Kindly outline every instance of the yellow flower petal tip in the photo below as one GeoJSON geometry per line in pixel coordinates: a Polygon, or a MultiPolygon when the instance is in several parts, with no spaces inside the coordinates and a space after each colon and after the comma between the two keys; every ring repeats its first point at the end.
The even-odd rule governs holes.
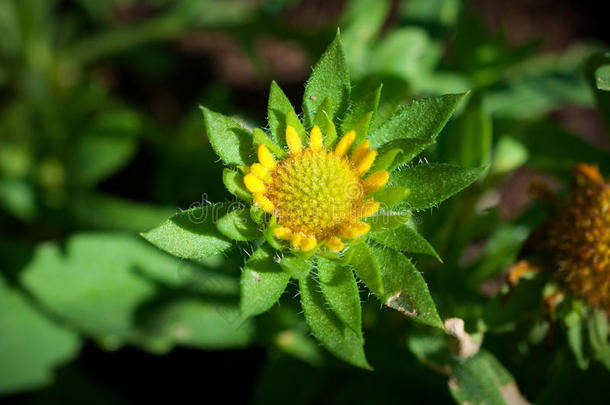
{"type": "Polygon", "coordinates": [[[266,145],[262,144],[259,144],[257,153],[259,161],[264,168],[268,170],[273,170],[276,166],[276,162],[266,145]]]}
{"type": "Polygon", "coordinates": [[[335,149],[335,155],[341,157],[345,155],[351,146],[355,139],[356,135],[355,131],[351,130],[343,136],[341,140],[338,143],[335,149]]]}
{"type": "Polygon", "coordinates": [[[356,165],[356,170],[357,172],[360,176],[366,173],[370,169],[374,162],[377,156],[378,152],[376,150],[372,150],[368,152],[362,157],[362,158],[356,165]]]}
{"type": "Polygon", "coordinates": [[[299,135],[296,130],[292,126],[288,125],[286,128],[286,141],[291,154],[295,155],[300,153],[302,150],[302,146],[299,135]]]}
{"type": "Polygon", "coordinates": [[[317,246],[317,242],[315,238],[307,237],[302,240],[300,244],[300,247],[302,251],[307,252],[312,250],[317,246]]]}
{"type": "Polygon", "coordinates": [[[351,161],[355,163],[356,165],[363,158],[370,149],[370,140],[366,140],[360,144],[352,154],[351,159],[351,161]]]}
{"type": "Polygon", "coordinates": [[[343,227],[340,232],[340,235],[345,238],[352,239],[357,238],[361,236],[366,234],[370,229],[370,225],[365,223],[359,222],[354,222],[343,227]]]}
{"type": "Polygon", "coordinates": [[[362,211],[360,217],[362,218],[366,218],[374,214],[378,211],[380,207],[380,203],[371,199],[370,199],[365,202],[362,207],[362,211]]]}
{"type": "Polygon", "coordinates": [[[283,240],[290,240],[292,235],[292,231],[288,228],[280,226],[276,227],[273,231],[273,236],[278,239],[283,240]]]}
{"type": "Polygon", "coordinates": [[[344,247],[345,246],[343,242],[337,237],[336,236],[332,236],[326,240],[326,244],[330,250],[337,252],[341,251],[344,247]]]}
{"type": "Polygon", "coordinates": [[[264,193],[267,189],[267,188],[262,180],[253,174],[250,173],[245,175],[243,180],[246,187],[251,193],[264,193]]]}
{"type": "Polygon", "coordinates": [[[368,195],[377,191],[384,187],[389,179],[389,171],[379,171],[372,174],[364,180],[363,185],[365,195],[368,195]]]}
{"type": "Polygon", "coordinates": [[[294,233],[291,237],[290,241],[291,245],[294,249],[299,249],[303,240],[303,236],[302,235],[298,233],[294,233]]]}
{"type": "Polygon", "coordinates": [[[275,208],[274,204],[266,197],[262,194],[257,192],[254,196],[253,200],[255,204],[256,205],[261,208],[266,212],[270,214],[274,212],[275,208]]]}
{"type": "Polygon", "coordinates": [[[320,129],[317,125],[312,128],[312,129],[310,133],[309,144],[309,148],[314,151],[319,151],[323,149],[322,134],[320,129]]]}
{"type": "Polygon", "coordinates": [[[269,174],[267,170],[262,164],[258,163],[255,163],[250,166],[250,173],[251,173],[258,178],[266,182],[269,182],[271,178],[268,174],[269,174]]]}

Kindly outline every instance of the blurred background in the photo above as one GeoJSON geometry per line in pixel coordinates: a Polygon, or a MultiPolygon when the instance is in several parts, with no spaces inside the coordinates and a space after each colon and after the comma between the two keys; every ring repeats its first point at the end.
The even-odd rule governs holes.
{"type": "MultiPolygon", "coordinates": [[[[241,250],[198,264],[169,257],[140,239],[137,235],[191,204],[231,199],[221,180],[222,167],[206,139],[198,104],[239,119],[251,127],[265,127],[269,84],[274,78],[298,109],[311,68],[340,27],[356,94],[384,83],[377,122],[413,98],[472,90],[470,97],[443,132],[437,145],[420,158],[472,167],[492,163],[486,177],[464,193],[419,218],[419,226],[444,259],[443,265],[417,257],[442,316],[462,316],[470,330],[475,329],[504,281],[504,273],[533,229],[540,224],[542,215],[527,193],[534,177],[561,193],[569,182],[570,169],[578,162],[597,163],[608,175],[610,138],[583,67],[592,53],[607,50],[610,35],[598,1],[390,0],[0,0],[0,398],[3,403],[138,403],[168,395],[243,403],[363,403],[373,401],[451,403],[446,377],[421,363],[407,337],[424,329],[363,296],[366,349],[375,373],[356,370],[333,359],[308,335],[294,291],[266,315],[244,322],[238,320],[239,276],[243,260],[241,250]]],[[[518,329],[498,328],[497,336],[486,337],[486,346],[514,376],[525,397],[540,403],[575,399],[560,389],[563,381],[581,381],[579,396],[604,392],[608,371],[595,365],[584,372],[566,358],[560,334],[553,349],[519,336],[518,329]]]]}

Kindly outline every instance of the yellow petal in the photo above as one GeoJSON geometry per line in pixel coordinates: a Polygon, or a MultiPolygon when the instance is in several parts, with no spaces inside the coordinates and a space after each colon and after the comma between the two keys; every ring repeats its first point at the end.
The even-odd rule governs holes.
{"type": "Polygon", "coordinates": [[[277,227],[273,230],[273,234],[275,238],[283,240],[289,240],[291,239],[292,231],[288,228],[280,226],[278,227],[277,227]]]}
{"type": "Polygon", "coordinates": [[[266,191],[266,187],[262,180],[250,173],[245,175],[243,180],[246,187],[251,193],[263,193],[266,191]]]}
{"type": "Polygon", "coordinates": [[[291,154],[297,154],[301,152],[302,148],[300,138],[296,130],[292,126],[288,125],[286,128],[286,141],[289,148],[291,154]]]}
{"type": "Polygon", "coordinates": [[[309,147],[311,150],[318,151],[322,149],[323,147],[322,138],[322,134],[320,129],[316,124],[312,129],[310,133],[309,143],[309,147]]]}
{"type": "Polygon", "coordinates": [[[389,178],[389,171],[379,171],[374,173],[369,176],[364,180],[363,185],[365,195],[368,195],[377,191],[381,189],[387,182],[389,178]]]}
{"type": "Polygon", "coordinates": [[[303,236],[302,235],[298,233],[294,233],[291,237],[291,243],[292,247],[296,249],[300,248],[301,244],[303,240],[303,236]]]}
{"type": "Polygon", "coordinates": [[[371,199],[369,199],[362,205],[361,210],[359,217],[364,218],[368,217],[374,214],[378,211],[380,207],[380,203],[371,199]]]}
{"type": "Polygon", "coordinates": [[[262,166],[268,170],[271,170],[275,168],[276,164],[276,163],[273,157],[267,147],[263,144],[259,144],[258,151],[258,159],[262,166]]]}
{"type": "Polygon", "coordinates": [[[340,157],[345,155],[351,146],[355,139],[356,135],[355,131],[353,129],[346,134],[342,137],[342,138],[338,143],[335,149],[335,155],[336,155],[340,157]]]}
{"type": "Polygon", "coordinates": [[[337,237],[336,236],[332,236],[326,240],[326,245],[332,250],[336,252],[337,252],[341,251],[344,247],[344,243],[337,237]]]}
{"type": "Polygon", "coordinates": [[[352,154],[351,156],[351,160],[354,164],[358,164],[358,163],[366,154],[370,149],[370,144],[369,140],[366,140],[360,144],[352,154]]]}
{"type": "Polygon", "coordinates": [[[301,241],[300,246],[301,250],[305,252],[313,250],[317,245],[317,243],[316,239],[311,237],[306,237],[308,238],[305,238],[301,241]]]}
{"type": "Polygon", "coordinates": [[[261,193],[256,193],[253,200],[255,204],[256,205],[263,209],[265,212],[269,213],[273,213],[275,207],[273,203],[261,193]]]}
{"type": "Polygon", "coordinates": [[[370,229],[370,225],[360,222],[356,222],[343,226],[340,232],[340,235],[345,238],[352,239],[359,237],[367,233],[370,229]]]}
{"type": "Polygon", "coordinates": [[[378,152],[376,150],[372,150],[368,152],[367,152],[357,164],[356,167],[356,171],[359,175],[363,175],[365,173],[370,169],[374,162],[378,152]]]}
{"type": "Polygon", "coordinates": [[[262,164],[258,163],[255,163],[251,165],[250,170],[251,173],[261,180],[268,182],[270,178],[270,176],[268,176],[268,172],[262,164]]]}

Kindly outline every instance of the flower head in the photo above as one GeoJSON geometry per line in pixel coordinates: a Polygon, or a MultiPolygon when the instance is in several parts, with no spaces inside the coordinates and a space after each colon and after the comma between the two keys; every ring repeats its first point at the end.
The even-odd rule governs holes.
{"type": "Polygon", "coordinates": [[[353,130],[346,133],[333,150],[328,151],[324,148],[321,130],[318,126],[314,126],[310,133],[308,148],[303,147],[296,131],[291,125],[286,128],[286,140],[290,153],[288,157],[277,162],[263,143],[258,146],[258,161],[250,166],[249,172],[244,178],[245,185],[253,195],[255,204],[268,213],[276,216],[279,225],[272,231],[275,238],[282,240],[289,240],[293,248],[308,252],[324,241],[331,250],[340,251],[344,246],[342,239],[354,239],[366,234],[371,226],[360,221],[378,211],[380,204],[368,196],[382,188],[388,180],[390,173],[384,170],[378,171],[363,179],[373,164],[377,154],[376,150],[370,150],[370,142],[364,141],[348,157],[348,152],[357,135],[353,130]]]}
{"type": "Polygon", "coordinates": [[[581,298],[593,307],[610,311],[610,183],[605,182],[597,166],[581,164],[574,169],[574,183],[566,206],[560,209],[558,218],[549,226],[548,246],[554,257],[558,271],[558,275],[573,294],[581,298]]]}

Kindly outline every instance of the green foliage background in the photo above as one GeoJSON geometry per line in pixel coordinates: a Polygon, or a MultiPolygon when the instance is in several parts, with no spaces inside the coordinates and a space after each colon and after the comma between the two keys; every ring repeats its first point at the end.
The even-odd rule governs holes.
{"type": "MultiPolygon", "coordinates": [[[[408,402],[511,403],[524,399],[538,403],[596,402],[603,398],[610,365],[607,316],[573,301],[549,324],[542,302],[552,282],[539,276],[525,280],[512,292],[503,284],[503,273],[517,258],[524,241],[544,220],[543,208],[533,202],[509,216],[502,201],[517,176],[534,171],[551,179],[559,193],[565,193],[572,167],[578,162],[595,163],[610,177],[609,134],[592,142],[558,122],[557,113],[568,106],[603,126],[610,124],[609,57],[606,44],[578,41],[560,52],[542,51],[535,42],[512,46],[503,33],[486,29],[476,8],[459,0],[349,1],[330,18],[324,14],[300,17],[298,1],[269,0],[258,2],[231,0],[179,1],[3,0],[0,9],[0,395],[17,402],[116,401],[153,397],[166,386],[143,389],[143,383],[171,361],[178,377],[195,376],[191,391],[245,387],[236,400],[257,403],[333,403],[408,402]],[[474,168],[490,165],[486,173],[472,186],[439,206],[430,204],[425,183],[410,192],[408,201],[418,210],[405,226],[375,236],[376,242],[414,253],[412,260],[425,278],[441,319],[463,318],[468,336],[417,324],[361,290],[362,322],[368,362],[375,371],[358,370],[334,358],[316,342],[302,317],[296,283],[291,283],[278,304],[259,317],[243,319],[239,306],[241,272],[248,271],[244,254],[261,255],[249,265],[264,266],[274,253],[250,250],[247,242],[228,252],[230,225],[197,249],[179,245],[180,234],[168,241],[184,260],[162,252],[137,235],[182,210],[209,211],[208,201],[233,201],[229,191],[248,200],[232,170],[222,168],[197,108],[200,104],[231,117],[250,128],[267,126],[275,142],[282,143],[280,116],[301,114],[309,127],[319,106],[309,102],[295,112],[283,97],[275,78],[296,107],[311,69],[340,26],[353,100],[382,91],[371,127],[385,129],[370,133],[371,146],[414,151],[397,155],[389,164],[399,167],[414,158],[417,181],[425,182],[429,161],[474,168]],[[406,118],[441,114],[438,109],[415,99],[470,91],[446,126],[406,118]],[[149,365],[139,376],[117,381],[107,376],[135,359],[149,365]],[[386,133],[434,134],[420,143],[387,138],[386,133]],[[468,343],[482,346],[472,357],[458,354],[468,343]],[[267,96],[275,100],[278,111],[267,110],[267,96]],[[225,368],[227,363],[241,369],[235,377],[225,368]]],[[[382,248],[377,256],[381,270],[410,267],[382,248]]],[[[320,303],[318,285],[303,285],[301,300],[320,303]]],[[[340,88],[327,90],[338,111],[346,110],[340,88]]],[[[358,124],[347,115],[338,127],[341,133],[358,124]]],[[[222,161],[242,165],[241,154],[226,154],[222,161]]],[[[284,265],[298,275],[298,262],[284,265]]],[[[367,252],[360,252],[356,259],[367,264],[367,252]]],[[[237,233],[246,242],[252,235],[237,233]]]]}

